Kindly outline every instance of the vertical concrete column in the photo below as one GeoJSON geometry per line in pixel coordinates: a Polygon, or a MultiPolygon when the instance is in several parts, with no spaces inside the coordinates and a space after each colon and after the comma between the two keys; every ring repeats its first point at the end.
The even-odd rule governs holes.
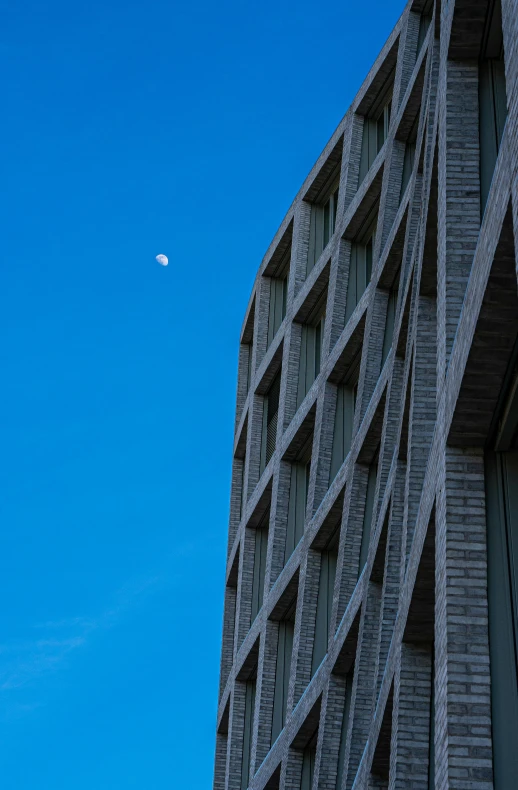
{"type": "Polygon", "coordinates": [[[228,738],[226,734],[217,733],[216,738],[214,777],[213,790],[225,790],[226,763],[226,759],[228,742],[228,738]]]}
{"type": "Polygon", "coordinates": [[[437,302],[434,298],[419,296],[417,307],[416,337],[413,364],[413,383],[410,407],[408,445],[408,465],[405,520],[406,529],[405,566],[411,548],[421,493],[428,460],[436,417],[437,335],[437,302]]]}
{"type": "Polygon", "coordinates": [[[404,643],[401,645],[400,660],[397,665],[395,676],[393,722],[393,747],[391,757],[390,779],[389,790],[429,790],[429,751],[432,679],[432,652],[430,646],[404,643]]]}
{"type": "Polygon", "coordinates": [[[508,99],[508,109],[515,108],[518,100],[518,4],[517,0],[501,0],[502,8],[502,25],[504,41],[504,51],[507,95],[508,99]]]}
{"type": "Polygon", "coordinates": [[[348,746],[345,761],[347,767],[346,776],[345,790],[351,790],[367,740],[373,709],[373,695],[372,691],[375,684],[376,652],[380,622],[381,598],[381,585],[369,582],[360,628],[355,676],[352,698],[352,728],[348,740],[348,746]]]}
{"type": "Polygon", "coordinates": [[[398,461],[393,497],[390,509],[387,540],[382,597],[381,624],[377,654],[376,670],[377,680],[373,697],[373,705],[376,706],[382,682],[398,609],[400,592],[401,575],[400,571],[401,553],[401,543],[404,507],[404,495],[406,466],[403,462],[398,461]]]}
{"type": "Polygon", "coordinates": [[[478,62],[462,62],[446,60],[443,84],[444,92],[441,96],[441,120],[439,132],[439,200],[441,208],[439,215],[439,232],[443,243],[439,245],[439,276],[441,283],[440,299],[444,299],[444,323],[445,363],[447,367],[461,311],[468,279],[470,274],[480,227],[480,170],[478,72],[478,62]]]}
{"type": "Polygon", "coordinates": [[[221,656],[220,685],[219,696],[220,699],[229,676],[233,661],[234,653],[235,612],[236,608],[236,588],[228,586],[226,586],[225,591],[223,630],[221,656]]]}
{"type": "Polygon", "coordinates": [[[227,775],[226,779],[225,790],[241,790],[241,770],[243,754],[244,723],[245,711],[245,699],[246,695],[245,684],[239,683],[235,683],[231,696],[230,706],[228,747],[227,760],[227,775]]]}
{"type": "Polygon", "coordinates": [[[281,461],[278,470],[274,476],[272,488],[272,500],[270,516],[270,528],[271,536],[268,542],[268,548],[265,581],[265,590],[270,590],[280,574],[284,566],[286,537],[291,479],[291,467],[289,463],[281,461]]]}
{"type": "Polygon", "coordinates": [[[255,530],[247,528],[242,533],[238,580],[236,614],[236,652],[239,650],[250,628],[251,622],[251,608],[255,553],[255,530]]]}
{"type": "Polygon", "coordinates": [[[264,759],[270,748],[274,696],[278,638],[278,623],[267,620],[259,650],[258,671],[256,689],[256,697],[251,755],[251,775],[255,773],[264,759]]]}
{"type": "Polygon", "coordinates": [[[349,156],[344,156],[342,163],[342,168],[340,184],[339,205],[339,211],[346,213],[358,189],[359,174],[363,134],[364,118],[349,110],[351,116],[350,125],[346,130],[344,137],[344,154],[346,151],[346,145],[349,145],[349,156]]]}
{"type": "Polygon", "coordinates": [[[281,770],[280,790],[300,790],[302,776],[303,754],[300,750],[289,749],[287,757],[286,757],[281,770]]]}
{"type": "Polygon", "coordinates": [[[316,616],[321,558],[319,553],[310,550],[303,561],[300,570],[296,619],[295,626],[289,691],[287,703],[287,709],[288,715],[293,710],[308,685],[311,678],[311,672],[316,616]]]}
{"type": "Polygon", "coordinates": [[[294,300],[305,282],[309,248],[311,213],[311,205],[302,199],[295,214],[292,247],[292,251],[291,266],[293,271],[289,281],[288,299],[294,300]]]}
{"type": "Polygon", "coordinates": [[[435,643],[436,658],[435,691],[436,728],[435,737],[435,778],[437,790],[492,790],[492,760],[487,585],[487,551],[483,452],[446,447],[443,466],[440,471],[436,510],[436,610],[435,643]]]}
{"type": "Polygon", "coordinates": [[[398,88],[394,103],[394,112],[397,112],[408,86],[419,54],[417,49],[421,19],[421,15],[411,11],[408,15],[400,36],[400,49],[398,59],[396,78],[396,83],[398,88]]]}
{"type": "Polygon", "coordinates": [[[343,536],[340,542],[337,563],[337,579],[335,589],[338,584],[339,595],[336,603],[333,607],[332,627],[335,632],[344,614],[358,580],[358,570],[365,509],[365,503],[368,480],[368,468],[360,465],[355,465],[350,481],[345,490],[342,528],[343,536]]]}
{"type": "MultiPolygon", "coordinates": [[[[243,494],[243,490],[245,483],[245,459],[238,458],[234,458],[232,469],[229,527],[229,533],[227,549],[227,557],[231,552],[241,519],[244,514],[246,498],[243,494]]],[[[243,429],[247,431],[247,425],[243,429]]]]}
{"type": "Polygon", "coordinates": [[[331,307],[325,323],[325,337],[329,351],[332,351],[345,326],[345,313],[351,254],[351,242],[341,238],[338,243],[337,249],[332,259],[329,286],[329,292],[328,303],[331,307]]]}
{"type": "Polygon", "coordinates": [[[252,360],[252,372],[255,373],[265,355],[267,350],[268,328],[270,301],[270,278],[261,276],[256,285],[256,299],[254,329],[254,350],[252,360]]]}
{"type": "Polygon", "coordinates": [[[319,743],[317,747],[317,757],[315,767],[315,790],[327,790],[337,787],[337,778],[342,722],[345,702],[346,686],[346,678],[331,674],[329,681],[324,688],[319,733],[319,743]]]}

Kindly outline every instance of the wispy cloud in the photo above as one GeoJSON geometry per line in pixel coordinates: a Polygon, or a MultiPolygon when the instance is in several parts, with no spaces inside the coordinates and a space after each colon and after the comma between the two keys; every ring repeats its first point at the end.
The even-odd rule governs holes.
{"type": "Polygon", "coordinates": [[[65,669],[82,648],[91,643],[104,631],[111,629],[145,603],[148,598],[168,587],[181,584],[193,557],[198,557],[208,548],[194,540],[176,544],[172,550],[164,555],[158,568],[152,573],[132,579],[115,592],[105,607],[96,613],[83,613],[70,617],[60,617],[35,623],[28,628],[25,638],[0,642],[0,720],[9,720],[25,716],[42,706],[41,691],[45,679],[65,669]]]}
{"type": "MultiPolygon", "coordinates": [[[[95,616],[77,616],[52,620],[34,624],[27,639],[0,644],[0,694],[7,695],[35,683],[38,679],[65,666],[72,655],[86,645],[96,632],[112,628],[132,609],[142,604],[147,597],[157,591],[162,585],[162,577],[154,575],[149,577],[132,581],[117,591],[109,605],[95,616]]],[[[37,703],[20,704],[15,702],[17,713],[28,712],[39,706],[37,703]]]]}

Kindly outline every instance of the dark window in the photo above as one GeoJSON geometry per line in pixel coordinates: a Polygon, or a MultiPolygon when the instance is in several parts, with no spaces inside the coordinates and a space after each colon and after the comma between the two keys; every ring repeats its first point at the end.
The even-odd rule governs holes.
{"type": "Polygon", "coordinates": [[[359,178],[359,183],[361,184],[377,156],[387,138],[391,114],[393,75],[391,75],[384,84],[380,90],[367,117],[365,117],[364,121],[359,178]]]}
{"type": "Polygon", "coordinates": [[[315,635],[312,660],[312,675],[316,672],[327,652],[331,621],[334,586],[335,581],[338,551],[338,536],[335,536],[321,555],[319,586],[315,627],[315,635]]]}
{"type": "Polygon", "coordinates": [[[266,394],[263,410],[263,423],[261,448],[260,469],[261,473],[265,469],[275,450],[277,429],[281,373],[279,371],[271,385],[267,395],[266,394]]]}
{"type": "Polygon", "coordinates": [[[335,180],[334,186],[326,193],[326,198],[312,204],[311,213],[310,235],[306,275],[308,275],[314,267],[319,258],[335,231],[339,189],[338,184],[335,180]]]}
{"type": "Polygon", "coordinates": [[[378,469],[378,461],[377,456],[372,462],[369,467],[366,497],[363,524],[362,537],[360,549],[359,568],[359,575],[361,575],[367,561],[371,535],[374,510],[374,502],[378,469]]]}
{"type": "Polygon", "coordinates": [[[372,273],[373,253],[376,231],[378,206],[376,205],[369,214],[351,246],[351,255],[349,275],[347,290],[346,313],[345,319],[348,321],[370,281],[372,273]]]}
{"type": "Polygon", "coordinates": [[[281,259],[270,279],[270,294],[267,345],[269,346],[273,340],[286,314],[288,280],[291,251],[291,244],[283,254],[281,259]]]}
{"type": "Polygon", "coordinates": [[[398,271],[394,280],[394,283],[389,293],[387,306],[386,321],[382,354],[382,366],[384,363],[392,345],[398,296],[398,290],[400,275],[400,271],[398,271]]]}
{"type": "Polygon", "coordinates": [[[400,200],[401,202],[409,183],[414,169],[417,137],[420,113],[420,108],[417,113],[410,131],[408,137],[405,148],[403,167],[402,183],[401,187],[400,200]]]}
{"type": "Polygon", "coordinates": [[[268,540],[268,536],[269,510],[262,519],[260,524],[255,530],[254,567],[253,572],[252,591],[251,614],[252,623],[261,608],[263,600],[268,540]]]}
{"type": "Polygon", "coordinates": [[[358,354],[351,365],[342,384],[338,386],[333,437],[330,474],[330,481],[334,480],[351,447],[357,392],[357,385],[361,355],[358,354]]]}
{"type": "Polygon", "coordinates": [[[312,790],[313,786],[314,771],[316,756],[316,743],[306,747],[303,752],[303,758],[300,790],[312,790]]]}
{"type": "Polygon", "coordinates": [[[297,394],[297,408],[302,403],[307,393],[320,372],[322,347],[325,321],[325,311],[327,295],[325,290],[318,300],[306,322],[302,327],[298,385],[297,394]]]}
{"type": "Polygon", "coordinates": [[[272,745],[284,727],[290,675],[293,643],[296,599],[294,599],[285,614],[283,619],[279,624],[277,656],[272,724],[272,745]]]}
{"type": "Polygon", "coordinates": [[[304,534],[304,527],[306,511],[308,488],[309,486],[310,460],[293,463],[291,467],[291,473],[290,490],[288,508],[288,515],[285,550],[285,562],[286,562],[304,534]]]}
{"type": "Polygon", "coordinates": [[[423,45],[431,23],[433,11],[433,0],[428,0],[425,5],[421,14],[418,38],[417,51],[418,55],[423,45]]]}

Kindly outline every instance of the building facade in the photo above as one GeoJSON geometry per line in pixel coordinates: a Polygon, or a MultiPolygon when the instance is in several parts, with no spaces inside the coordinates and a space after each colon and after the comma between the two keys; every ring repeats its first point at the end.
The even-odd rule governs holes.
{"type": "Polygon", "coordinates": [[[363,788],[458,788],[462,790],[514,790],[518,785],[518,302],[516,246],[518,242],[518,0],[411,0],[352,104],[297,195],[260,266],[245,317],[240,345],[214,790],[347,790],[363,788]]]}

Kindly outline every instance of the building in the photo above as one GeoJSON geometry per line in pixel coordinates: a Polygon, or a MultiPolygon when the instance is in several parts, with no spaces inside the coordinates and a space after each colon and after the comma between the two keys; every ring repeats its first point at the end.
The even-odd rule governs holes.
{"type": "Polygon", "coordinates": [[[411,0],[351,106],[298,193],[260,266],[241,334],[214,790],[407,788],[512,789],[518,787],[518,311],[516,246],[518,237],[518,0],[411,0]]]}

